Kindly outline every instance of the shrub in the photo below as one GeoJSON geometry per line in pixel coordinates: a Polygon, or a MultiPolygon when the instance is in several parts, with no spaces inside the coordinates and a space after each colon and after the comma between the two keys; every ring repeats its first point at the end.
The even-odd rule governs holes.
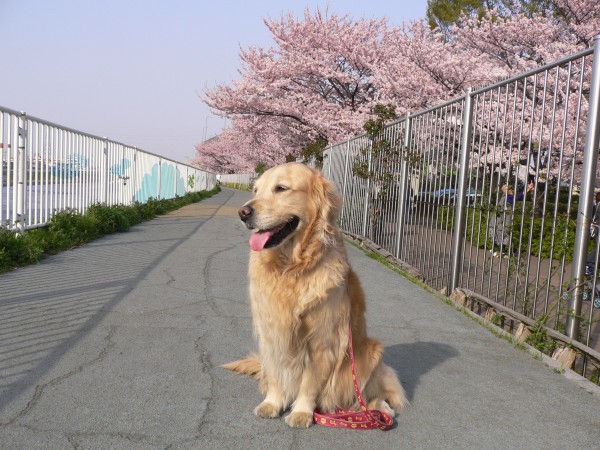
{"type": "Polygon", "coordinates": [[[19,235],[5,228],[0,228],[0,271],[5,271],[11,268],[15,263],[20,265],[29,263],[35,261],[35,250],[31,251],[28,247],[25,239],[19,235]]]}
{"type": "Polygon", "coordinates": [[[29,230],[22,236],[5,228],[0,228],[0,274],[16,267],[37,262],[47,255],[57,253],[84,244],[101,236],[107,234],[126,231],[132,226],[165,213],[212,196],[220,191],[218,187],[212,190],[186,194],[182,197],[166,200],[149,199],[146,204],[137,203],[131,206],[116,205],[112,206],[97,204],[90,206],[84,215],[74,210],[64,210],[55,214],[46,227],[37,229],[29,230]]]}
{"type": "Polygon", "coordinates": [[[98,228],[98,222],[95,217],[88,215],[83,215],[73,210],[68,209],[57,213],[52,217],[48,226],[48,243],[50,252],[55,252],[75,247],[98,237],[102,234],[98,228]]]}
{"type": "Polygon", "coordinates": [[[249,185],[238,183],[223,182],[222,185],[230,188],[240,190],[251,191],[252,189],[252,185],[249,185]]]}
{"type": "MultiPolygon", "coordinates": [[[[542,228],[542,218],[534,216],[532,212],[526,210],[524,215],[518,208],[513,215],[511,232],[512,242],[512,248],[516,251],[521,246],[522,251],[527,249],[531,237],[531,254],[545,258],[561,259],[564,253],[567,263],[572,261],[575,237],[575,220],[564,213],[558,213],[553,234],[552,232],[553,222],[552,217],[546,217],[542,228]]],[[[476,245],[480,248],[492,248],[493,244],[488,234],[488,224],[497,213],[496,209],[484,206],[474,208],[467,208],[466,219],[466,237],[472,245],[476,245]]],[[[452,230],[454,223],[454,207],[439,206],[438,224],[439,228],[445,228],[448,223],[448,230],[452,230]]]]}
{"type": "Polygon", "coordinates": [[[96,221],[98,231],[102,234],[111,234],[111,233],[127,231],[131,225],[123,206],[110,206],[110,207],[99,204],[95,204],[90,207],[87,214],[96,221]]]}
{"type": "Polygon", "coordinates": [[[552,354],[556,347],[556,342],[548,336],[545,327],[548,318],[548,314],[542,314],[531,328],[531,334],[526,339],[526,343],[545,354],[552,354]]]}

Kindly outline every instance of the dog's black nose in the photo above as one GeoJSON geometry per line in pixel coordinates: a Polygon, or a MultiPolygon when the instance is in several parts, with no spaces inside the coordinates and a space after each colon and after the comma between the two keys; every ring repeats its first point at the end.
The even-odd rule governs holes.
{"type": "Polygon", "coordinates": [[[244,205],[246,206],[241,207],[238,212],[240,219],[244,222],[246,222],[251,216],[253,212],[253,210],[250,206],[244,205]]]}

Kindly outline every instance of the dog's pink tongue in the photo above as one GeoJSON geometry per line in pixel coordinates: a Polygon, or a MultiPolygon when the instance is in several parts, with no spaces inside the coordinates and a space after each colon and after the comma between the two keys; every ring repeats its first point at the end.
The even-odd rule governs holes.
{"type": "Polygon", "coordinates": [[[267,242],[274,232],[272,231],[260,231],[256,232],[253,232],[249,240],[250,247],[254,251],[259,251],[263,250],[267,242]]]}

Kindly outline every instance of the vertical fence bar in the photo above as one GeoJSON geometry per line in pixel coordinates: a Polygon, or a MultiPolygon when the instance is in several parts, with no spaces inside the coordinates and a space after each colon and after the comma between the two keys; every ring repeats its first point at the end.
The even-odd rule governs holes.
{"type": "Polygon", "coordinates": [[[100,165],[100,203],[107,205],[108,203],[108,176],[109,178],[108,169],[109,165],[108,162],[109,146],[107,138],[104,138],[103,149],[100,165]]]}
{"type": "Polygon", "coordinates": [[[157,200],[161,200],[162,198],[162,158],[159,158],[158,167],[158,181],[157,196],[157,200]]]}
{"type": "MultiPolygon", "coordinates": [[[[350,141],[348,140],[346,144],[346,152],[344,160],[344,171],[342,187],[342,209],[340,215],[340,223],[342,223],[345,217],[346,207],[347,202],[346,201],[346,195],[348,168],[348,164],[350,148],[350,141]]],[[[331,153],[333,153],[333,147],[331,153]]]]}
{"type": "Polygon", "coordinates": [[[447,293],[451,294],[458,285],[459,274],[461,265],[463,245],[462,244],[465,224],[467,176],[469,170],[467,166],[469,158],[472,127],[472,103],[471,88],[466,90],[465,99],[465,103],[463,115],[463,133],[461,139],[461,147],[459,175],[457,193],[452,241],[451,258],[451,269],[450,280],[447,293]]]}
{"type": "Polygon", "coordinates": [[[585,269],[589,239],[589,230],[592,217],[592,204],[598,155],[598,148],[600,141],[600,36],[596,36],[594,46],[593,65],[590,86],[588,117],[583,159],[582,177],[580,187],[580,197],[577,217],[571,281],[574,284],[569,304],[569,311],[566,324],[566,334],[573,339],[577,339],[581,316],[583,285],[585,281],[585,269]]]}
{"type": "Polygon", "coordinates": [[[177,180],[179,171],[178,168],[177,164],[173,164],[173,170],[174,174],[173,179],[173,190],[174,194],[173,198],[176,198],[177,196],[177,180]]]}
{"type": "MultiPolygon", "coordinates": [[[[8,152],[8,141],[5,142],[4,134],[4,125],[5,117],[4,113],[0,110],[0,227],[4,228],[7,221],[7,216],[4,212],[4,205],[8,206],[8,202],[5,203],[4,192],[8,194],[8,190],[5,186],[5,165],[6,163],[7,170],[10,163],[10,157],[7,158],[5,163],[5,149],[8,152]]],[[[8,180],[6,180],[6,184],[8,185],[8,180]]]]}
{"type": "MultiPolygon", "coordinates": [[[[132,174],[130,182],[132,189],[131,188],[132,193],[129,199],[129,204],[132,205],[136,202],[135,193],[135,186],[139,186],[137,179],[138,175],[138,151],[137,147],[133,147],[133,155],[132,174]]],[[[185,195],[187,190],[188,177],[187,176],[187,170],[186,172],[184,192],[183,195],[185,195]]]]}
{"type": "Polygon", "coordinates": [[[26,217],[25,216],[25,209],[26,199],[25,192],[26,170],[27,157],[26,156],[26,149],[28,136],[27,125],[27,118],[25,113],[21,113],[18,119],[18,140],[16,165],[17,183],[15,187],[17,189],[16,212],[17,221],[16,225],[18,232],[22,235],[24,234],[26,217]]]}
{"type": "Polygon", "coordinates": [[[407,199],[408,190],[407,188],[409,183],[408,176],[408,160],[410,152],[412,124],[412,119],[409,113],[405,121],[405,133],[403,141],[403,147],[401,153],[400,180],[400,184],[398,204],[398,225],[395,255],[399,259],[402,252],[403,240],[406,220],[407,216],[410,212],[408,209],[413,199],[407,199]]]}
{"type": "Polygon", "coordinates": [[[36,123],[32,123],[29,127],[30,134],[28,138],[30,141],[28,161],[29,166],[28,195],[28,202],[27,213],[28,221],[27,225],[31,225],[31,222],[38,223],[38,218],[37,216],[39,208],[37,206],[39,200],[38,195],[39,191],[38,187],[39,179],[38,181],[39,168],[38,164],[39,160],[40,136],[40,125],[36,123]]]}
{"type": "Polygon", "coordinates": [[[362,227],[362,235],[367,237],[367,228],[369,217],[369,207],[371,184],[372,159],[372,143],[368,143],[368,175],[366,183],[366,187],[364,209],[364,213],[362,227]]]}

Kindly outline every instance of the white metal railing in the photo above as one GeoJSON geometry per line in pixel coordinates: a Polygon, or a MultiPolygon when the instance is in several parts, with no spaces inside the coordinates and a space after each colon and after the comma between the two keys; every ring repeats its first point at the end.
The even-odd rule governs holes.
{"type": "Polygon", "coordinates": [[[600,237],[595,240],[595,251],[590,244],[590,225],[592,220],[594,189],[599,185],[598,160],[600,133],[600,41],[597,37],[594,47],[540,68],[478,90],[469,91],[462,97],[417,113],[412,113],[390,125],[378,137],[364,135],[328,147],[325,151],[323,172],[336,183],[344,199],[339,225],[346,231],[366,237],[400,259],[419,269],[425,281],[437,290],[462,288],[564,333],[570,338],[579,339],[593,351],[600,352],[600,289],[596,289],[600,237]],[[373,142],[389,144],[385,152],[373,150],[373,142]]]}
{"type": "Polygon", "coordinates": [[[45,225],[55,212],[69,208],[84,212],[93,203],[102,203],[107,205],[145,203],[149,198],[167,199],[193,192],[212,189],[217,185],[216,175],[131,146],[62,126],[0,106],[0,227],[22,231],[45,225]]]}

